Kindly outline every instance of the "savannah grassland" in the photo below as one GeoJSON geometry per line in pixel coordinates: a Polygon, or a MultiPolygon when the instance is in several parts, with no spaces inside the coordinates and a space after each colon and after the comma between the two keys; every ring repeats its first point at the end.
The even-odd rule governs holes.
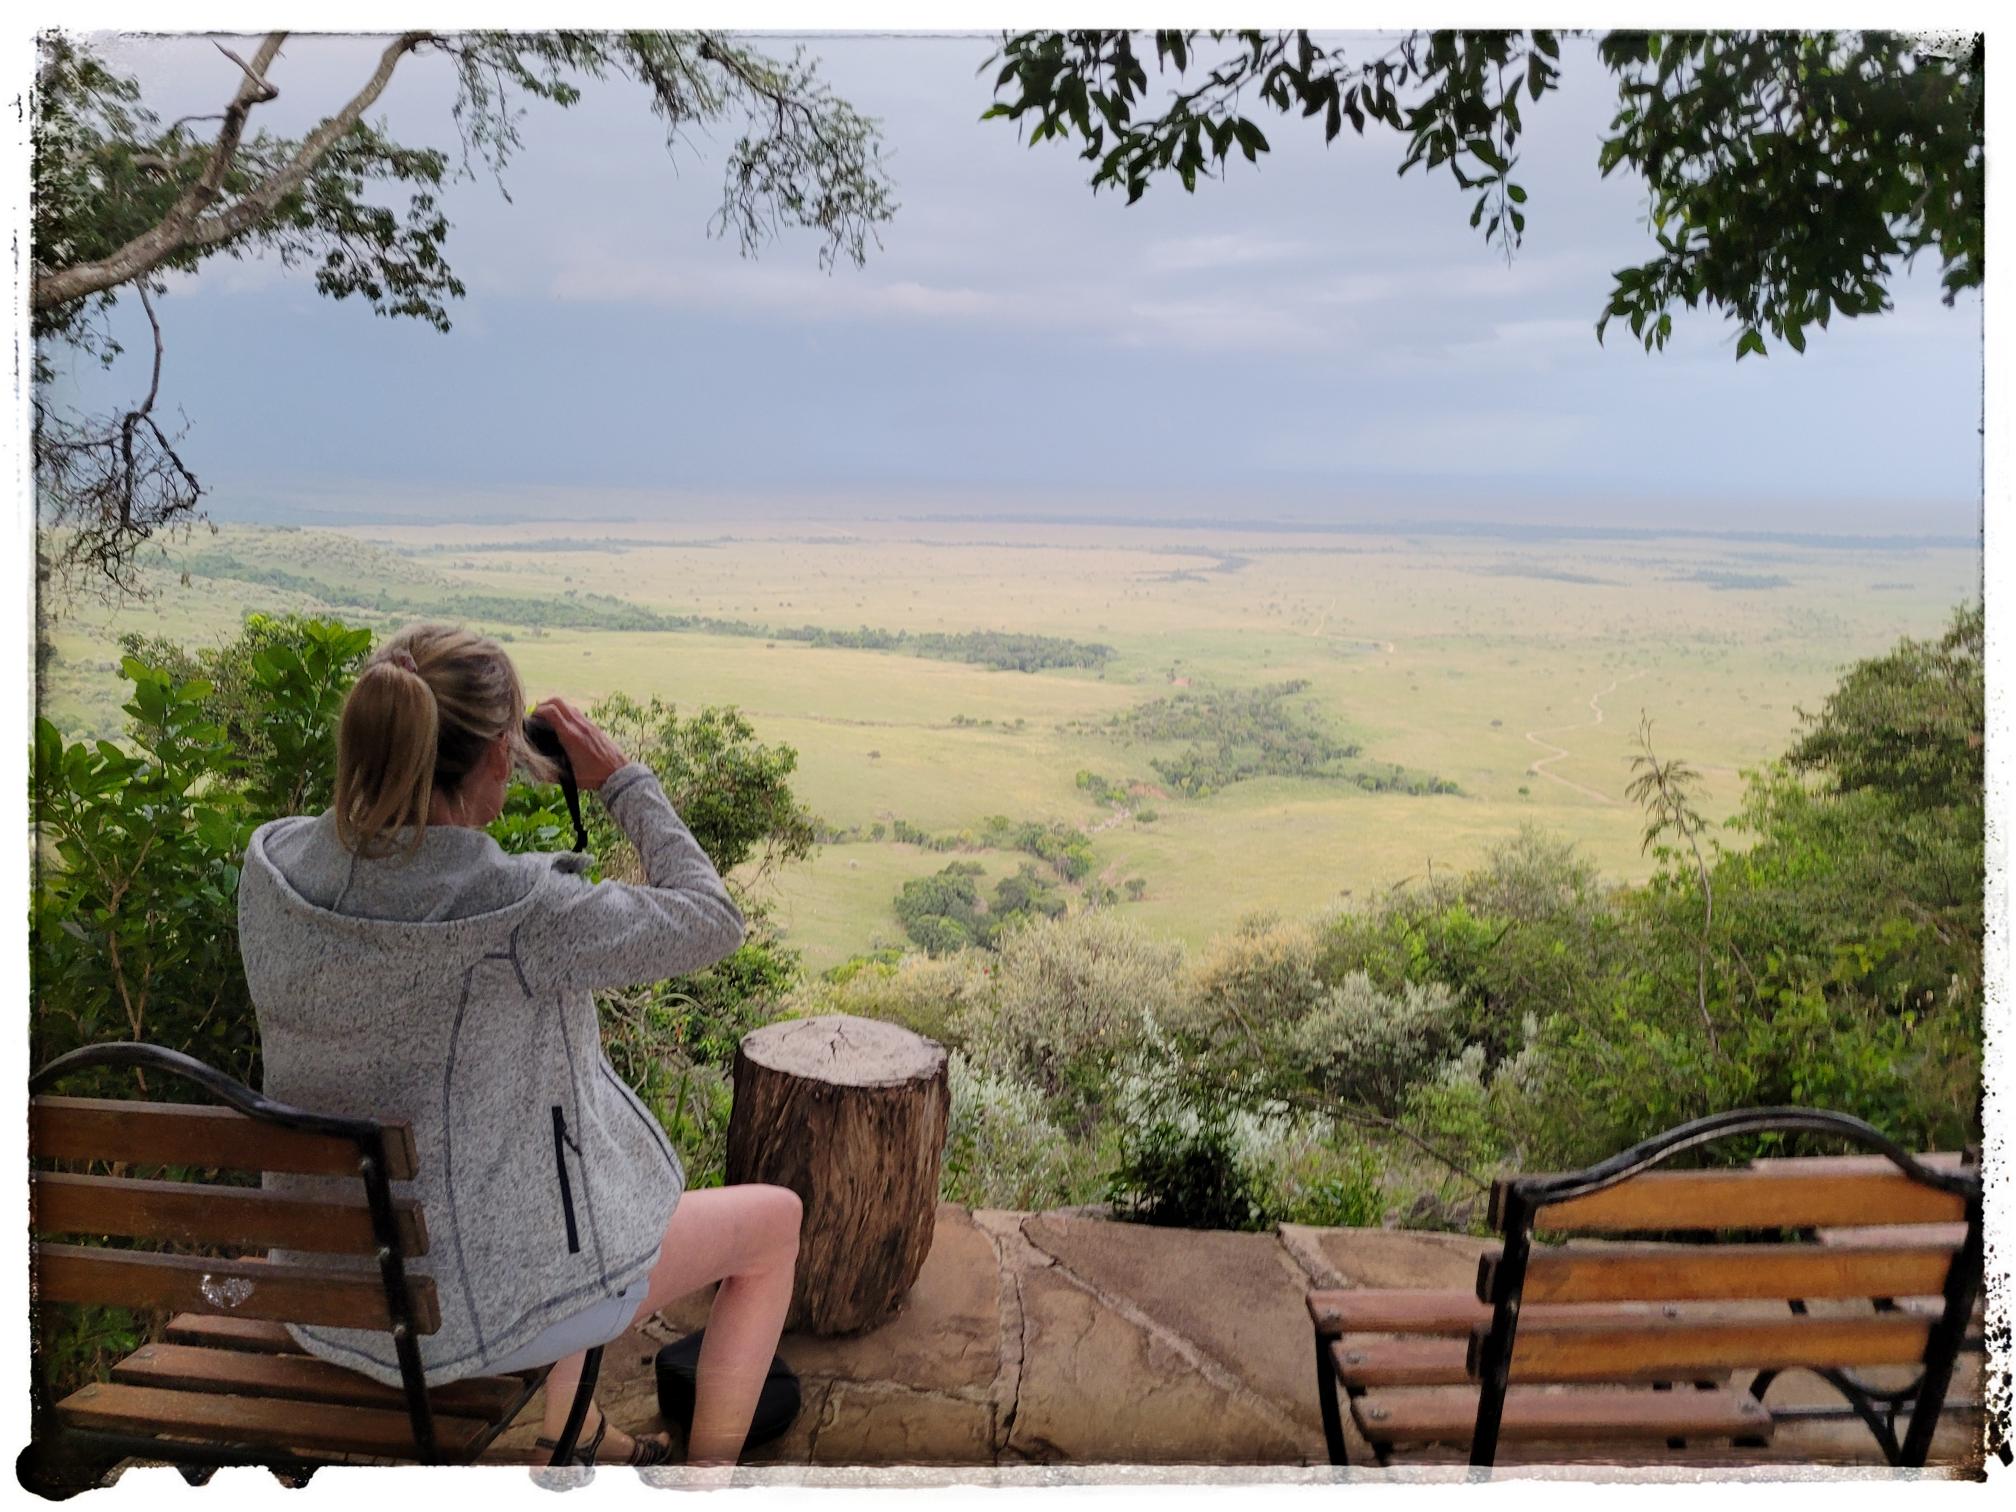
{"type": "MultiPolygon", "coordinates": [[[[1732,539],[1530,539],[915,519],[834,526],[724,519],[713,523],[366,526],[340,532],[239,526],[198,533],[171,553],[287,573],[330,590],[151,570],[148,601],[112,612],[78,604],[55,627],[44,712],[68,733],[119,734],[118,636],[131,631],[204,645],[228,638],[248,610],[321,612],[387,629],[413,616],[358,607],[385,590],[403,604],[604,594],[657,612],[826,629],[1031,632],[1112,646],[1106,665],[1030,673],[752,636],[540,626],[542,615],[503,607],[476,622],[505,635],[531,692],[588,701],[613,692],[743,708],[762,739],[797,749],[796,791],[833,831],[899,819],[936,833],[977,826],[991,813],[1091,829],[1102,884],[1147,883],[1129,916],[1194,946],[1258,911],[1313,915],[1430,871],[1464,868],[1527,822],[1576,843],[1609,878],[1644,877],[1640,815],[1623,797],[1641,711],[1661,757],[1680,756],[1702,773],[1708,812],[1734,812],[1744,770],[1774,757],[1846,665],[1907,635],[1933,635],[1980,588],[1978,552],[1962,547],[1745,542],[1732,539]],[[1152,823],[1097,803],[1074,782],[1080,769],[1154,784],[1149,757],[1167,753],[1083,728],[1172,691],[1249,688],[1294,679],[1319,719],[1373,760],[1454,781],[1460,794],[1414,797],[1310,778],[1258,777],[1200,799],[1144,795],[1152,823]]],[[[902,936],[890,903],[901,883],[963,858],[986,865],[983,891],[1027,858],[995,851],[962,858],[902,843],[863,840],[823,845],[811,860],[759,881],[787,937],[814,970],[902,936]]]]}

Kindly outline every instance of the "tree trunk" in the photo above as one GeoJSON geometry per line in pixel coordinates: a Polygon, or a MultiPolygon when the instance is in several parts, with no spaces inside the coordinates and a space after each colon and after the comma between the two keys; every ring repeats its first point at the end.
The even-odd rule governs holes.
{"type": "Polygon", "coordinates": [[[747,1035],[737,1051],[726,1157],[727,1181],[786,1185],[803,1200],[804,1218],[789,1328],[830,1335],[866,1329],[889,1319],[916,1278],[932,1243],[943,1146],[950,1126],[947,1055],[941,1046],[897,1026],[846,1014],[772,1023],[747,1035]]]}

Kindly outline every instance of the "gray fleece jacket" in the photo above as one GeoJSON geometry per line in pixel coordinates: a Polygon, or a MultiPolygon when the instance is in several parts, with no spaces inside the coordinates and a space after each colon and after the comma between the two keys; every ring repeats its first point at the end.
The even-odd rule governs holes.
{"type": "MultiPolygon", "coordinates": [[[[641,857],[647,884],[590,883],[579,854],[507,854],[483,831],[434,825],[411,858],[357,859],[338,842],[331,814],[280,819],[254,832],[239,887],[240,942],[261,1038],[266,1095],[310,1109],[411,1123],[418,1154],[418,1179],[394,1190],[422,1202],[430,1248],[410,1269],[435,1278],[443,1326],[420,1342],[427,1379],[433,1385],[481,1373],[554,1322],[624,1290],[648,1271],[684,1184],[684,1171],[658,1124],[611,1068],[602,1050],[592,989],[652,982],[708,966],[741,943],[744,923],[715,870],[643,763],[631,763],[607,779],[600,797],[641,857]]],[[[294,1328],[302,1348],[391,1385],[400,1380],[391,1338],[380,1331],[294,1328]]],[[[267,1187],[304,1196],[357,1200],[356,1181],[268,1174],[267,1187]]]]}

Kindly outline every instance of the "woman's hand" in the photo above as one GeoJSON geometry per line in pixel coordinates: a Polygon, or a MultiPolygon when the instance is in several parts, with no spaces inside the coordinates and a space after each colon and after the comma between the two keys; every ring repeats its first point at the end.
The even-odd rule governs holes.
{"type": "Polygon", "coordinates": [[[547,721],[555,731],[571,765],[578,787],[590,791],[599,790],[608,777],[627,764],[628,760],[607,733],[562,698],[552,698],[540,703],[534,712],[547,721]]]}

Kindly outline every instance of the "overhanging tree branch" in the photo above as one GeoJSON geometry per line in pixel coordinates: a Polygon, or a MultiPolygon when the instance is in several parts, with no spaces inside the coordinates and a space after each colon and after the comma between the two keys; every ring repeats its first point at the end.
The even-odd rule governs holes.
{"type": "Polygon", "coordinates": [[[401,59],[429,37],[423,32],[404,33],[385,50],[373,75],[350,101],[305,138],[291,160],[217,214],[207,214],[222,196],[225,179],[239,156],[247,117],[256,105],[277,97],[278,91],[265,77],[286,35],[276,32],[267,37],[249,64],[224,50],[245,74],[225,116],[203,172],[160,221],[100,260],[37,275],[31,299],[35,311],[54,308],[139,279],[176,255],[247,234],[306,179],[381,95],[401,59]]]}

